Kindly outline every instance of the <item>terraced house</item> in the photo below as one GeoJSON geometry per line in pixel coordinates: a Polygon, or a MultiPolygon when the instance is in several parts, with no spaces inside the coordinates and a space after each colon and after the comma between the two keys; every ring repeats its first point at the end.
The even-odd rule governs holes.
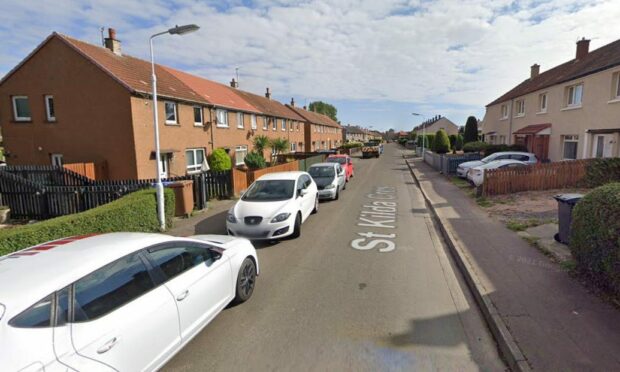
{"type": "Polygon", "coordinates": [[[308,111],[306,107],[300,108],[296,106],[293,98],[290,103],[286,106],[305,120],[305,134],[306,142],[304,151],[308,152],[312,152],[331,149],[342,145],[343,135],[343,129],[341,125],[329,117],[312,111],[308,111]]]}
{"type": "Polygon", "coordinates": [[[618,142],[620,138],[620,39],[593,51],[589,51],[589,40],[583,39],[577,42],[575,58],[542,73],[538,64],[531,66],[530,77],[488,105],[484,119],[483,133],[487,142],[497,144],[522,144],[541,159],[555,161],[596,157],[616,157],[620,155],[618,142]]]}
{"type": "MultiPolygon", "coordinates": [[[[155,160],[151,92],[151,67],[149,62],[123,54],[114,30],[110,30],[105,47],[97,46],[54,32],[0,81],[0,120],[8,163],[13,165],[35,164],[39,165],[90,162],[97,164],[101,177],[111,179],[146,179],[155,177],[155,160]]],[[[156,65],[162,170],[164,178],[205,170],[207,155],[215,148],[226,148],[235,165],[242,165],[256,135],[289,139],[292,151],[304,151],[312,139],[306,140],[306,119],[272,98],[268,89],[265,97],[242,91],[232,82],[233,87],[215,82],[168,67],[156,65]]]]}

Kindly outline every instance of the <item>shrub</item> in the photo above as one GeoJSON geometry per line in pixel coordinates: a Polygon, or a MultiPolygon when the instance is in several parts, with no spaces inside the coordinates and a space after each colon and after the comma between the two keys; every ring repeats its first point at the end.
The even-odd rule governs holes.
{"type": "Polygon", "coordinates": [[[455,146],[457,151],[459,151],[463,149],[464,141],[463,136],[459,134],[456,139],[456,144],[455,146]]]}
{"type": "Polygon", "coordinates": [[[254,150],[259,154],[263,154],[265,149],[266,150],[269,146],[270,141],[268,137],[264,135],[259,135],[255,137],[254,138],[253,142],[254,150]]]}
{"type": "Polygon", "coordinates": [[[208,158],[209,163],[211,171],[224,171],[232,169],[232,163],[231,159],[223,148],[218,148],[211,153],[208,158]]]}
{"type": "Polygon", "coordinates": [[[266,162],[263,156],[258,152],[252,151],[247,154],[247,155],[244,160],[245,163],[248,168],[253,169],[258,169],[265,168],[266,166],[266,162]]]}
{"type": "Polygon", "coordinates": [[[399,138],[398,141],[399,144],[404,145],[405,145],[408,140],[406,139],[408,138],[399,138]]]}
{"type": "Polygon", "coordinates": [[[463,146],[463,151],[466,152],[480,152],[484,150],[488,147],[488,144],[484,142],[479,141],[466,143],[463,146]]]}
{"type": "Polygon", "coordinates": [[[452,134],[454,135],[449,135],[450,148],[455,150],[456,146],[457,135],[452,134]]]}
{"type": "Polygon", "coordinates": [[[466,122],[464,133],[464,143],[468,144],[466,143],[474,142],[478,141],[478,125],[477,119],[473,116],[469,116],[466,122]]]}
{"type": "Polygon", "coordinates": [[[361,147],[364,145],[360,142],[349,142],[342,145],[342,148],[356,148],[361,147]]]}
{"type": "Polygon", "coordinates": [[[600,159],[592,159],[586,168],[586,175],[584,179],[587,187],[596,187],[611,182],[620,182],[620,158],[606,158],[600,159]]]}
{"type": "MultiPolygon", "coordinates": [[[[159,226],[157,211],[156,194],[154,189],[136,191],[115,201],[87,211],[71,215],[63,216],[32,224],[13,228],[0,230],[0,255],[4,255],[15,251],[45,242],[65,237],[95,233],[101,233],[125,231],[144,232],[159,232],[159,226]]],[[[175,205],[174,192],[166,187],[165,192],[165,210],[167,226],[171,228],[175,205]]]]}
{"type": "Polygon", "coordinates": [[[620,295],[620,183],[616,182],[596,188],[585,196],[574,208],[571,228],[570,249],[579,270],[592,279],[596,285],[611,291],[614,295],[620,295]]]}
{"type": "Polygon", "coordinates": [[[439,129],[435,134],[433,150],[434,151],[439,154],[444,154],[450,151],[450,142],[447,134],[444,129],[439,129]]]}

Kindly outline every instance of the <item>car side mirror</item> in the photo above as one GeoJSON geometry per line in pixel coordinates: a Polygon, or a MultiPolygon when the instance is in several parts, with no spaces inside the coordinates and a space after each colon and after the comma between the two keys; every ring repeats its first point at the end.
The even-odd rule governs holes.
{"type": "Polygon", "coordinates": [[[308,190],[306,189],[300,189],[299,194],[301,196],[305,196],[308,192],[308,190]]]}
{"type": "Polygon", "coordinates": [[[214,247],[209,249],[211,253],[213,260],[216,261],[222,258],[222,255],[223,251],[219,248],[214,247]]]}

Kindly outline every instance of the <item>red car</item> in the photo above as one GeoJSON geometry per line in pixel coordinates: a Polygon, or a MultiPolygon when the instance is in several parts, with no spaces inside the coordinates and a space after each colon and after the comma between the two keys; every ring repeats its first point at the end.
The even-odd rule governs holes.
{"type": "Polygon", "coordinates": [[[348,155],[341,154],[343,155],[330,155],[326,160],[326,162],[330,162],[339,163],[345,170],[345,177],[347,183],[350,178],[354,176],[354,166],[351,157],[348,155]]]}

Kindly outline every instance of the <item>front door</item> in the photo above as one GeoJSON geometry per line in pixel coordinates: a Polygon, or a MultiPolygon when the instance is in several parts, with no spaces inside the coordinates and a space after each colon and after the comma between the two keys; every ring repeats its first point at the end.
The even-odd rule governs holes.
{"type": "Polygon", "coordinates": [[[162,178],[168,178],[169,176],[169,159],[168,154],[162,153],[160,156],[161,169],[160,176],[162,178]]]}
{"type": "Polygon", "coordinates": [[[613,138],[612,135],[596,135],[594,138],[594,144],[592,152],[592,157],[601,158],[605,158],[612,157],[613,144],[612,141],[613,138]]]}

